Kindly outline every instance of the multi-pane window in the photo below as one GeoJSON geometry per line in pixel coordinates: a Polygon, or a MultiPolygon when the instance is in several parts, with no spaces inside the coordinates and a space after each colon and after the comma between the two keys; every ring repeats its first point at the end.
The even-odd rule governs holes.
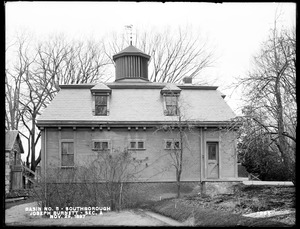
{"type": "Polygon", "coordinates": [[[137,150],[141,150],[145,149],[145,141],[143,140],[137,140],[133,139],[135,140],[129,140],[129,149],[137,150]]]}
{"type": "Polygon", "coordinates": [[[178,96],[176,95],[166,95],[165,98],[166,114],[166,115],[171,116],[178,115],[178,96]]]}
{"type": "Polygon", "coordinates": [[[61,145],[61,166],[74,166],[74,143],[72,142],[62,142],[61,145]]]}
{"type": "Polygon", "coordinates": [[[165,139],[165,149],[181,149],[181,147],[180,140],[174,139],[165,139]]]}
{"type": "Polygon", "coordinates": [[[106,116],[108,113],[108,105],[107,107],[108,100],[108,96],[106,95],[95,95],[95,115],[104,116],[106,116]]]}
{"type": "Polygon", "coordinates": [[[93,141],[93,150],[96,151],[107,151],[111,148],[110,147],[109,141],[93,141]]]}

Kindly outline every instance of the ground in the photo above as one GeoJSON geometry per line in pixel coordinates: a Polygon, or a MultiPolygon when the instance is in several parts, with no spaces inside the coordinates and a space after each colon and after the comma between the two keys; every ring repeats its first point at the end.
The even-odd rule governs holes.
{"type": "MultiPolygon", "coordinates": [[[[222,220],[227,217],[232,218],[229,214],[233,214],[237,216],[240,216],[251,213],[272,210],[280,211],[285,210],[290,210],[294,212],[287,215],[270,217],[268,220],[275,222],[281,223],[288,225],[295,225],[295,187],[287,186],[247,186],[243,185],[233,194],[224,194],[211,197],[204,195],[196,195],[188,196],[178,199],[173,198],[167,199],[157,202],[153,205],[146,206],[153,211],[176,219],[183,222],[189,219],[192,214],[195,219],[194,225],[198,220],[198,225],[206,225],[218,221],[218,225],[222,225],[222,220]],[[203,222],[206,218],[210,218],[212,222],[203,222]],[[197,220],[197,215],[199,216],[197,220]]],[[[242,217],[237,217],[231,221],[224,222],[230,224],[239,221],[241,223],[245,220],[247,224],[252,223],[242,217]]],[[[264,224],[267,222],[260,222],[264,224]]]]}
{"type": "Polygon", "coordinates": [[[174,198],[164,199],[160,201],[153,201],[139,207],[145,210],[130,209],[115,213],[116,212],[105,213],[101,216],[88,216],[85,220],[81,219],[53,219],[38,217],[30,217],[24,213],[24,208],[33,201],[30,199],[13,203],[8,203],[5,205],[6,209],[6,217],[5,222],[9,225],[107,225],[134,225],[138,226],[145,225],[159,226],[174,225],[172,221],[165,220],[158,215],[144,214],[148,211],[155,212],[167,216],[176,220],[183,225],[222,226],[234,226],[238,225],[257,226],[291,226],[295,225],[295,212],[287,215],[273,217],[266,219],[256,219],[243,217],[242,215],[267,210],[295,210],[295,187],[285,186],[243,186],[235,194],[229,195],[218,195],[213,197],[196,195],[185,196],[178,199],[174,198]]]}

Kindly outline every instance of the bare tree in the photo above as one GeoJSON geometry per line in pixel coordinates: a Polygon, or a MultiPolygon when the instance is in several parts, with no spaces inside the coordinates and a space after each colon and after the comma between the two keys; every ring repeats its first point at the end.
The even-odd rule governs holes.
{"type": "Polygon", "coordinates": [[[275,25],[271,32],[269,39],[263,45],[260,54],[255,57],[255,69],[249,73],[247,77],[241,79],[239,83],[243,85],[247,104],[252,110],[251,114],[253,121],[269,135],[272,143],[276,146],[280,153],[286,168],[289,172],[290,176],[294,178],[294,173],[296,146],[297,107],[296,92],[296,48],[295,29],[279,31],[276,26],[276,20],[275,25]],[[263,120],[252,114],[263,114],[267,117],[263,120]]]}
{"type": "Polygon", "coordinates": [[[17,57],[13,65],[7,65],[6,74],[6,124],[7,128],[17,128],[19,121],[27,131],[26,135],[21,131],[22,136],[26,138],[28,142],[28,150],[26,164],[33,172],[40,161],[41,157],[40,153],[36,160],[36,150],[41,134],[36,125],[36,121],[41,112],[50,102],[59,90],[59,84],[96,83],[103,77],[106,65],[109,63],[101,51],[101,46],[92,41],[86,43],[80,42],[67,42],[63,36],[59,36],[51,38],[47,41],[38,43],[36,47],[30,46],[29,42],[24,39],[20,39],[13,45],[18,45],[16,56],[17,57]]]}
{"type": "Polygon", "coordinates": [[[9,61],[6,58],[5,81],[5,128],[9,130],[18,130],[21,117],[20,118],[19,106],[19,102],[21,91],[21,85],[23,81],[22,78],[26,73],[28,69],[32,62],[32,60],[27,59],[27,52],[28,48],[25,37],[17,37],[16,41],[9,45],[7,45],[6,52],[6,56],[11,47],[15,47],[15,50],[17,58],[13,64],[8,64],[9,61]]]}
{"type": "Polygon", "coordinates": [[[157,131],[161,131],[168,132],[170,137],[170,142],[165,142],[165,149],[169,150],[168,154],[171,160],[171,164],[175,169],[175,173],[177,189],[177,198],[180,198],[181,180],[181,176],[183,171],[184,159],[184,154],[188,151],[190,151],[189,143],[189,139],[188,135],[192,133],[195,126],[194,121],[188,119],[187,115],[184,112],[188,106],[183,99],[179,100],[178,96],[170,91],[169,95],[176,99],[172,102],[172,107],[171,107],[165,111],[170,115],[174,115],[174,121],[171,122],[162,126],[157,126],[157,131]]]}
{"type": "MultiPolygon", "coordinates": [[[[153,82],[160,82],[177,83],[187,76],[194,78],[198,76],[203,69],[210,66],[213,62],[213,54],[208,45],[207,41],[198,36],[194,36],[194,35],[189,28],[179,28],[173,31],[167,28],[163,31],[146,31],[136,32],[134,45],[152,57],[149,62],[149,80],[153,82]]],[[[114,33],[111,41],[107,43],[105,47],[107,55],[111,57],[129,45],[128,38],[123,34],[118,36],[114,33]]]]}

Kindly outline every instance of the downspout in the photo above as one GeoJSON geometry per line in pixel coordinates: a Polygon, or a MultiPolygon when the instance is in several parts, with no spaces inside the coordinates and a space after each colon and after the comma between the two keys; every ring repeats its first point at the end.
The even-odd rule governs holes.
{"type": "Polygon", "coordinates": [[[47,166],[46,160],[47,162],[46,157],[46,144],[47,140],[46,142],[47,136],[47,128],[44,128],[44,175],[45,189],[45,193],[44,191],[45,195],[46,205],[47,207],[47,186],[46,171],[46,164],[47,166]]]}
{"type": "Polygon", "coordinates": [[[200,132],[200,195],[205,194],[205,182],[203,182],[203,158],[204,160],[203,151],[203,129],[201,126],[199,130],[200,132]]]}
{"type": "Polygon", "coordinates": [[[199,127],[200,136],[199,140],[201,141],[199,141],[200,149],[199,147],[200,151],[200,185],[202,182],[202,129],[203,128],[199,127]]]}

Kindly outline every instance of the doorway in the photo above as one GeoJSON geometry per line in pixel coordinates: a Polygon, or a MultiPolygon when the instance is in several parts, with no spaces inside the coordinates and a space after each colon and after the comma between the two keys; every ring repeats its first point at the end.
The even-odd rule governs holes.
{"type": "Polygon", "coordinates": [[[218,142],[207,142],[207,146],[206,150],[207,154],[206,166],[207,170],[207,178],[211,179],[215,179],[219,178],[219,146],[218,142]]]}

